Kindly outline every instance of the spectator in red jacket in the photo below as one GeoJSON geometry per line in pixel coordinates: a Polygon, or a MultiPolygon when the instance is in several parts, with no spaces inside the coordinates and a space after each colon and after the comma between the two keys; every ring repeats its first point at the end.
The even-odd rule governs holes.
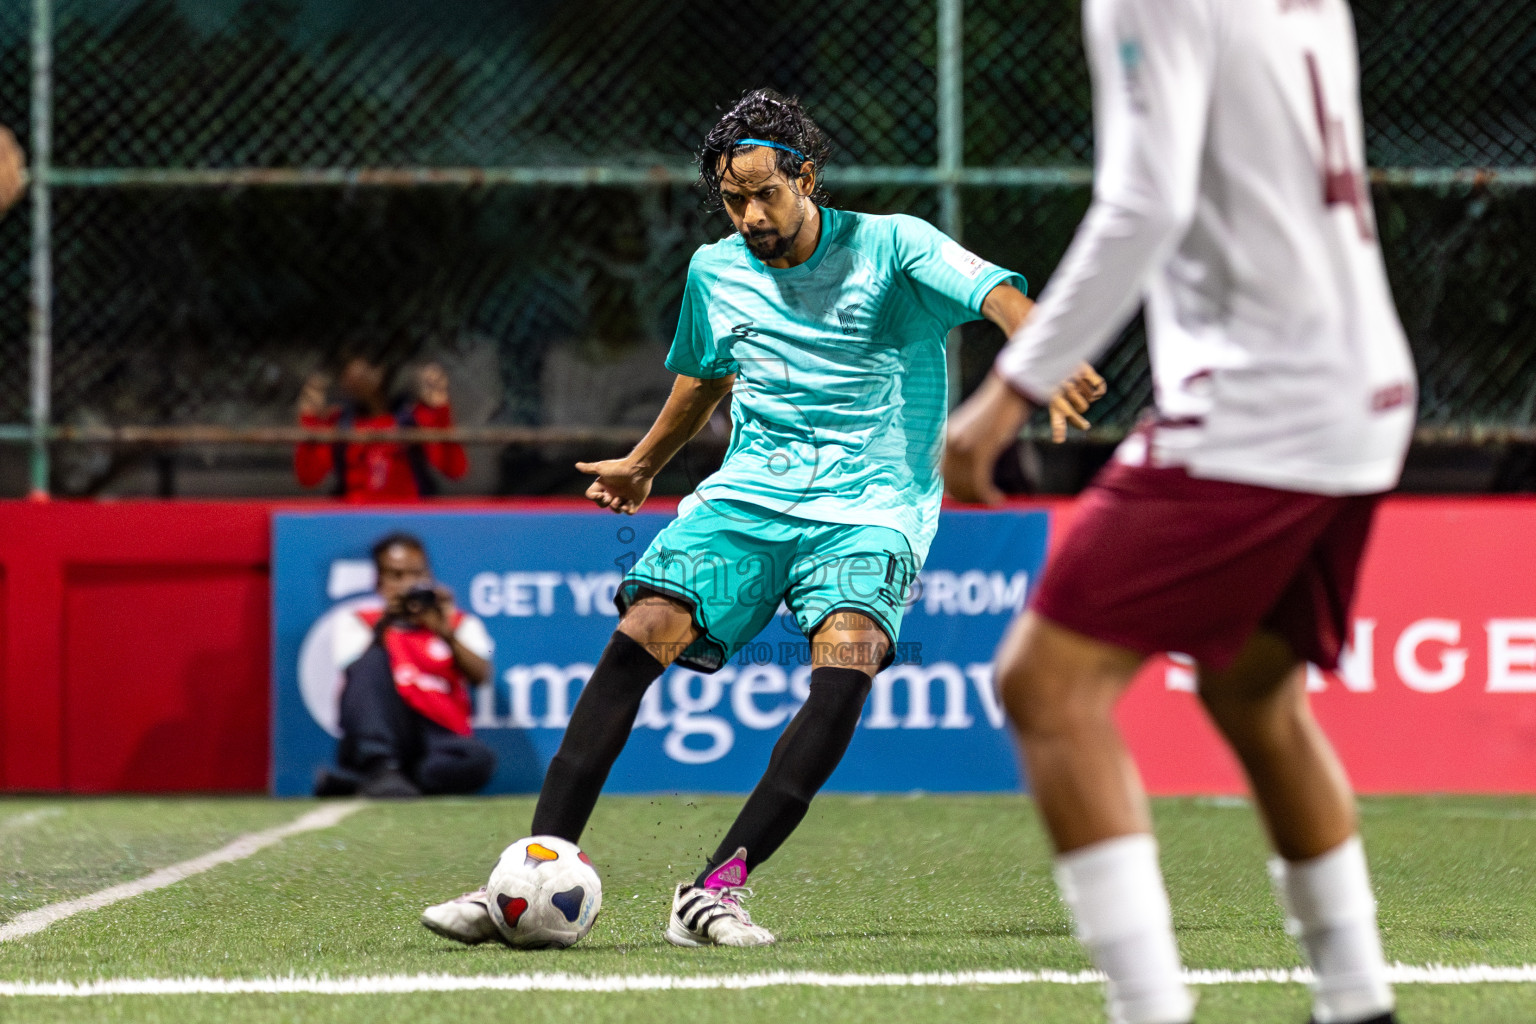
{"type": "MultiPolygon", "coordinates": [[[[390,440],[363,442],[302,442],[295,452],[295,472],[301,484],[312,488],[334,472],[334,493],[345,500],[358,503],[414,501],[439,491],[434,471],[450,479],[461,479],[469,466],[462,446],[452,443],[406,444],[390,440]]],[[[437,363],[428,364],[417,370],[414,395],[392,400],[387,389],[388,373],[382,361],[363,356],[348,358],[336,383],[344,400],[339,406],[327,403],[328,377],[318,373],[307,379],[298,404],[300,425],[313,428],[390,429],[396,427],[448,428],[453,425],[446,372],[437,363]]]]}

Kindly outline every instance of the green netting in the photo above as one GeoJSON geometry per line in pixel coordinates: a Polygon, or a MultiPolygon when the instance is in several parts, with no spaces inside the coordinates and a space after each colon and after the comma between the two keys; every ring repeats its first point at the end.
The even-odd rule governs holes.
{"type": "MultiPolygon", "coordinates": [[[[518,0],[54,0],[54,422],[62,424],[269,424],[289,422],[300,380],[345,345],[364,345],[402,359],[467,346],[490,352],[483,388],[493,397],[492,422],[533,425],[549,419],[543,384],[550,351],[578,349],[593,367],[617,366],[670,337],[689,253],[726,227],[674,179],[626,187],[441,185],[382,186],[166,185],[160,171],[284,168],[600,168],[682,166],[723,103],[762,83],[801,95],[837,144],[828,180],[839,206],[940,216],[939,185],[840,187],[863,168],[932,169],[938,161],[939,0],[748,5],[688,0],[518,0]]],[[[1375,194],[1392,281],[1423,373],[1422,413],[1427,422],[1531,424],[1536,393],[1536,188],[1434,184],[1378,187],[1375,194]]],[[[1371,163],[1405,168],[1530,167],[1536,163],[1536,3],[1372,2],[1356,4],[1371,163]]],[[[1085,167],[1091,158],[1089,95],[1076,0],[966,0],[962,21],[963,160],[967,167],[1085,167]]],[[[1086,187],[960,187],[965,242],[1043,285],[1088,201],[1086,187]]],[[[0,223],[0,423],[26,420],[29,213],[23,206],[0,223]]],[[[0,118],[28,139],[30,3],[0,3],[0,118]]],[[[1133,329],[1103,361],[1112,386],[1100,420],[1127,424],[1149,392],[1140,334],[1133,329]]],[[[981,328],[966,332],[965,383],[979,379],[1001,339],[981,328]]],[[[594,423],[614,422],[620,411],[593,409],[594,423]]]]}
{"type": "Polygon", "coordinates": [[[59,162],[70,166],[159,167],[565,164],[589,161],[676,161],[690,150],[721,103],[766,80],[813,103],[852,162],[933,163],[934,11],[931,0],[887,0],[866,6],[787,0],[764,10],[700,0],[598,0],[586,3],[294,0],[58,0],[59,162]]]}
{"type": "MultiPolygon", "coordinates": [[[[25,420],[29,394],[28,303],[30,214],[24,203],[0,221],[0,423],[15,423],[25,420]]],[[[28,39],[30,16],[25,4],[16,2],[0,4],[0,123],[12,127],[24,147],[30,144],[28,127],[29,79],[28,39]]]]}

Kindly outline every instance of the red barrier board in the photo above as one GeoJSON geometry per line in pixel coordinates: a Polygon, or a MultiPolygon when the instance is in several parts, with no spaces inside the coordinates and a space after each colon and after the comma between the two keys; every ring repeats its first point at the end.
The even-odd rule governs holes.
{"type": "MultiPolygon", "coordinates": [[[[60,791],[65,792],[264,791],[269,779],[270,681],[270,557],[272,512],[278,508],[334,507],[330,502],[0,501],[0,791],[60,791]]],[[[535,507],[591,507],[576,499],[533,500],[535,507]]],[[[440,502],[443,511],[488,507],[440,502]]]]}
{"type": "Polygon", "coordinates": [[[86,502],[0,502],[0,789],[82,792],[260,789],[266,785],[269,509],[250,503],[86,502]]]}
{"type": "MultiPolygon", "coordinates": [[[[1353,620],[1353,642],[1341,674],[1311,673],[1312,706],[1361,792],[1536,792],[1536,503],[1523,499],[1453,499],[1397,498],[1383,504],[1367,554],[1353,620]]],[[[1119,719],[1151,792],[1169,794],[1244,792],[1242,773],[1200,711],[1189,668],[1159,658],[1145,669],[1120,708],[1119,719]]]]}

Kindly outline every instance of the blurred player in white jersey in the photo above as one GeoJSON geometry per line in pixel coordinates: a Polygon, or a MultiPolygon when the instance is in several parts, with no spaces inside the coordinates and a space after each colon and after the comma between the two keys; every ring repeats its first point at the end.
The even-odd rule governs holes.
{"type": "Polygon", "coordinates": [[[1146,655],[1172,649],[1195,657],[1203,705],[1242,761],[1276,856],[1271,869],[1288,924],[1316,973],[1313,1012],[1317,1024],[1394,1021],[1352,791],[1305,698],[1304,661],[1335,668],[1378,495],[1396,485],[1413,426],[1416,378],[1388,288],[1366,187],[1355,37],[1346,0],[1084,0],[1084,20],[1093,80],[1097,153],[1094,202],[1039,305],[998,358],[993,375],[951,420],[945,470],[950,491],[964,500],[996,500],[989,472],[1029,409],[1110,341],[1144,300],[1157,404],[1081,499],[1077,517],[1031,603],[1000,646],[997,670],[1004,701],[1022,741],[1033,791],[1057,850],[1057,876],[1082,941],[1108,978],[1109,1017],[1124,1024],[1179,1024],[1191,1018],[1144,792],[1110,713],[1146,655]]]}

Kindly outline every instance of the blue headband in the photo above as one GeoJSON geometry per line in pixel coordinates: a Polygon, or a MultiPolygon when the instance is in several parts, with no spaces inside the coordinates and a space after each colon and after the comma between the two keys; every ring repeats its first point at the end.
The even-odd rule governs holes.
{"type": "Polygon", "coordinates": [[[783,144],[766,140],[751,138],[745,138],[737,141],[734,145],[738,147],[752,145],[769,147],[781,150],[797,157],[803,162],[809,162],[809,158],[798,150],[783,144]]]}

